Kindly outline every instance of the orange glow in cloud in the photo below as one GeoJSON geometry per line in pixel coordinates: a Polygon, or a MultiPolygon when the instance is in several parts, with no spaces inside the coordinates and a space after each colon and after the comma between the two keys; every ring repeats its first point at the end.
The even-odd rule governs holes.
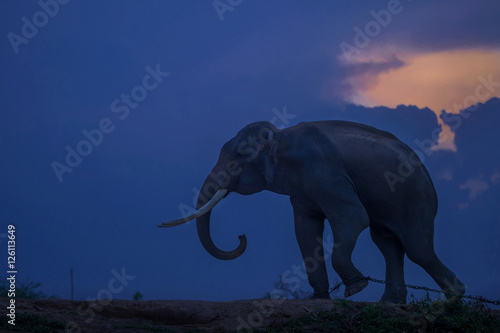
{"type": "MultiPolygon", "coordinates": [[[[374,73],[372,77],[361,75],[352,77],[347,81],[353,88],[352,102],[371,107],[380,105],[394,107],[401,104],[410,105],[415,105],[420,108],[428,107],[439,116],[443,109],[448,112],[457,113],[462,109],[478,102],[484,102],[495,96],[500,98],[500,87],[485,86],[484,82],[492,79],[495,82],[500,82],[500,50],[457,50],[423,54],[415,54],[409,53],[396,56],[405,63],[405,65],[385,72],[374,73]]],[[[443,126],[443,132],[440,138],[439,149],[455,149],[453,142],[453,134],[448,127],[443,126]]],[[[362,61],[380,61],[380,55],[375,54],[367,57],[362,61]]]]}

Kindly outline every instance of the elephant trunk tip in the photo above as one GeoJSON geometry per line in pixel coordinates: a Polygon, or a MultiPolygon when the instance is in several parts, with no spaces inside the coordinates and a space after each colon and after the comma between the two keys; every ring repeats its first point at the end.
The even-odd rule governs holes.
{"type": "Polygon", "coordinates": [[[214,257],[221,260],[232,260],[237,258],[242,255],[245,251],[247,246],[247,242],[246,235],[244,234],[238,236],[239,242],[238,246],[234,249],[230,251],[225,251],[220,249],[214,244],[210,235],[210,211],[204,215],[197,218],[197,229],[199,238],[203,246],[208,253],[214,257]]]}
{"type": "Polygon", "coordinates": [[[214,257],[220,260],[233,260],[241,256],[245,251],[247,246],[247,242],[246,235],[244,234],[238,236],[239,242],[239,244],[234,250],[230,251],[224,251],[217,248],[217,247],[206,244],[205,249],[214,257]]]}
{"type": "MultiPolygon", "coordinates": [[[[239,242],[239,244],[236,249],[227,252],[223,251],[218,252],[215,256],[217,258],[223,260],[231,260],[235,259],[239,257],[245,252],[247,245],[247,239],[245,234],[243,234],[238,236],[239,242]]],[[[213,256],[216,253],[212,253],[213,256]]]]}

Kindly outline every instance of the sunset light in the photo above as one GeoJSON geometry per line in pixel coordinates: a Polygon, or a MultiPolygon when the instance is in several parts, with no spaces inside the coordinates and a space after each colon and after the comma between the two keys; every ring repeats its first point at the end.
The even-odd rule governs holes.
{"type": "MultiPolygon", "coordinates": [[[[401,104],[412,105],[422,108],[427,107],[434,111],[438,117],[443,109],[450,113],[459,113],[461,109],[465,108],[479,102],[483,103],[491,98],[500,96],[500,50],[455,50],[433,53],[402,53],[396,57],[405,64],[386,71],[370,73],[355,74],[347,79],[353,90],[352,103],[371,107],[380,105],[394,107],[401,104]]],[[[440,138],[440,148],[454,150],[452,134],[448,128],[444,128],[440,138]]],[[[380,63],[382,56],[376,52],[367,56],[361,61],[366,62],[380,63]]]]}

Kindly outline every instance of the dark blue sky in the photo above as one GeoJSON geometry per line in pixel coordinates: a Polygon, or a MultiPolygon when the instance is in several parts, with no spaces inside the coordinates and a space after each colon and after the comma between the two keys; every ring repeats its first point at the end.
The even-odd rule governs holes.
{"type": "MultiPolygon", "coordinates": [[[[386,26],[369,39],[369,44],[359,48],[353,63],[346,62],[340,44],[355,45],[356,27],[364,29],[374,18],[370,13],[388,9],[389,1],[352,1],[343,5],[325,1],[245,1],[219,16],[211,1],[126,1],[86,2],[73,0],[63,5],[48,7],[54,17],[36,13],[42,10],[37,2],[5,2],[0,27],[5,37],[0,45],[1,74],[0,172],[0,233],[6,233],[8,224],[16,224],[18,276],[42,282],[45,292],[69,299],[69,268],[75,269],[75,299],[95,298],[108,284],[115,269],[136,277],[114,298],[130,299],[138,289],[146,299],[186,299],[223,300],[256,298],[273,289],[275,279],[302,261],[294,236],[292,210],[287,197],[265,192],[250,196],[230,195],[213,210],[212,234],[217,246],[227,250],[237,245],[237,234],[246,233],[249,242],[245,255],[233,261],[219,261],[205,252],[198,240],[194,223],[171,229],[157,229],[157,224],[180,216],[179,204],[192,205],[193,197],[217,159],[220,147],[249,122],[265,120],[287,127],[308,120],[345,119],[370,124],[393,133],[417,150],[422,140],[431,140],[435,129],[441,130],[441,107],[452,113],[451,102],[464,103],[470,95],[483,104],[468,114],[444,116],[457,117],[450,124],[455,147],[433,151],[425,159],[441,200],[434,234],[437,253],[468,287],[468,292],[499,299],[500,252],[499,199],[500,166],[498,125],[500,104],[498,84],[482,88],[482,96],[475,96],[480,77],[500,81],[498,65],[500,5],[498,1],[402,1],[386,26]],[[65,164],[68,150],[89,149],[93,150],[58,177],[53,168],[54,162],[65,164]],[[451,54],[471,65],[453,69],[440,67],[439,59],[451,54]],[[91,146],[78,143],[87,137],[82,133],[101,127],[109,130],[91,146]],[[437,95],[412,86],[413,82],[427,82],[432,88],[442,77],[447,79],[437,95]],[[433,68],[422,78],[412,65],[424,63],[433,68]],[[384,84],[398,80],[393,88],[410,87],[387,95],[384,84]],[[36,33],[25,26],[35,20],[39,24],[36,33]],[[290,118],[279,119],[285,107],[290,118]]],[[[358,241],[353,261],[364,274],[383,279],[385,268],[382,257],[365,230],[358,241]]],[[[406,282],[437,287],[422,269],[407,260],[406,282]]],[[[381,296],[382,287],[373,284],[352,299],[375,301],[381,296]]],[[[329,267],[330,281],[339,278],[329,267]]],[[[305,279],[301,288],[310,290],[305,279]]]]}

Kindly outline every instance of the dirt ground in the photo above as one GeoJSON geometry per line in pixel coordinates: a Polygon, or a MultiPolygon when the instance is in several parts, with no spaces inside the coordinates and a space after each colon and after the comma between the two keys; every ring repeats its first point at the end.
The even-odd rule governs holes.
{"type": "MultiPolygon", "coordinates": [[[[32,300],[16,299],[16,329],[23,328],[22,332],[133,332],[172,332],[199,331],[216,332],[233,331],[243,329],[259,329],[274,328],[279,331],[287,321],[323,310],[331,310],[334,306],[346,308],[347,303],[350,311],[358,311],[372,303],[324,300],[276,300],[262,299],[221,302],[174,300],[135,301],[131,300],[74,301],[57,299],[41,300],[32,300]]],[[[410,318],[407,305],[383,305],[384,311],[391,316],[410,318]]],[[[8,305],[9,299],[0,297],[0,303],[3,309],[8,305]]],[[[3,325],[1,329],[8,330],[14,327],[3,325]]],[[[500,317],[500,310],[496,310],[495,315],[500,317]]]]}

